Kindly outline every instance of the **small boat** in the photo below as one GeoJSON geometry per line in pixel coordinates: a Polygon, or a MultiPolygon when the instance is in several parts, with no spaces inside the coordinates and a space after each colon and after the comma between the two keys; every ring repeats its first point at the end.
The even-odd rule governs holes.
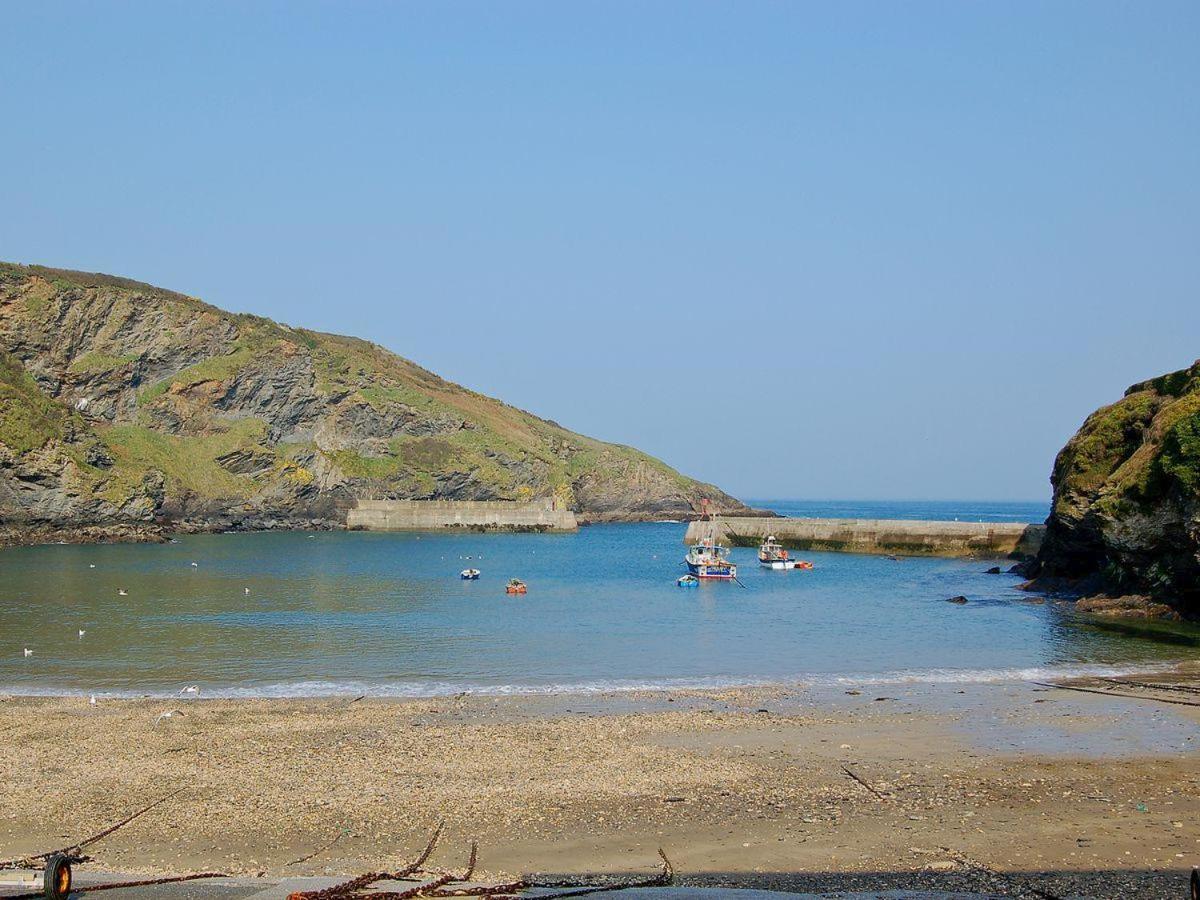
{"type": "Polygon", "coordinates": [[[527,588],[526,584],[518,579],[510,579],[506,586],[506,594],[527,594],[527,588]]]}
{"type": "Polygon", "coordinates": [[[760,563],[763,567],[776,570],[799,569],[812,569],[811,562],[790,559],[788,551],[777,541],[774,535],[768,535],[759,547],[758,556],[760,563]]]}
{"type": "Polygon", "coordinates": [[[790,560],[778,560],[771,562],[761,562],[763,567],[775,570],[809,570],[813,568],[812,562],[788,559],[790,560]]]}
{"type": "Polygon", "coordinates": [[[788,552],[777,540],[774,535],[768,535],[759,547],[758,556],[761,566],[775,570],[804,569],[813,569],[812,563],[806,561],[790,559],[788,552]]]}
{"type": "Polygon", "coordinates": [[[729,549],[717,543],[717,523],[708,510],[708,503],[705,499],[702,503],[702,520],[710,523],[706,534],[695,544],[691,546],[685,558],[689,574],[698,578],[721,579],[736,579],[737,571],[736,566],[728,557],[729,549]]]}
{"type": "Polygon", "coordinates": [[[463,570],[460,574],[461,579],[466,580],[478,580],[481,573],[479,569],[469,568],[463,570]]]}
{"type": "Polygon", "coordinates": [[[699,583],[699,578],[690,574],[679,577],[676,583],[678,587],[689,588],[697,587],[699,583]]]}

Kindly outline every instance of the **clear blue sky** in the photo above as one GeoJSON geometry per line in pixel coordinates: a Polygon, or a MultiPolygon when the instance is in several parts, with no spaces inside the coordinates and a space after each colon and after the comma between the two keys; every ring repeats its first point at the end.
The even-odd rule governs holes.
{"type": "Polygon", "coordinates": [[[633,444],[743,496],[1036,499],[1048,496],[1052,456],[1094,407],[1117,398],[1129,383],[1189,364],[1200,355],[1200,7],[1198,2],[555,3],[8,3],[0,65],[0,258],[127,275],[298,325],[368,337],[448,377],[597,437],[633,444]]]}

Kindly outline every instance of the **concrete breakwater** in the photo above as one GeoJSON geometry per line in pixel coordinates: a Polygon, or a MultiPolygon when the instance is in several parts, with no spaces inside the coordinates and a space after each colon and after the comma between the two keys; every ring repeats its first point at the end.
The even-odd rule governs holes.
{"type": "Polygon", "coordinates": [[[578,525],[574,512],[556,506],[551,499],[526,502],[500,501],[425,501],[403,500],[361,500],[347,513],[347,527],[353,529],[380,530],[439,530],[444,529],[530,531],[577,531],[578,525]]]}
{"type": "MultiPolygon", "coordinates": [[[[783,546],[795,549],[857,553],[959,557],[1030,556],[1036,554],[1044,537],[1045,525],[1017,523],[978,523],[951,521],[886,520],[870,519],[826,519],[721,517],[715,523],[721,540],[732,546],[757,546],[766,535],[774,535],[783,546]]],[[[691,522],[684,541],[692,544],[706,534],[709,523],[691,522]]]]}

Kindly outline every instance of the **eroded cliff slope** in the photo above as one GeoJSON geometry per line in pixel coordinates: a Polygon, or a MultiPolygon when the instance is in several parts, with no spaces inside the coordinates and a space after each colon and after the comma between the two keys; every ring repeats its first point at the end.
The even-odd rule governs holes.
{"type": "Polygon", "coordinates": [[[447,381],[367,341],[283,326],[259,317],[229,314],[196,299],[121,278],[0,263],[0,524],[57,527],[165,520],[203,527],[262,527],[344,523],[346,510],[359,498],[519,499],[554,496],[589,521],[691,516],[706,496],[719,511],[746,512],[741,502],[632,448],[597,441],[447,381]]]}

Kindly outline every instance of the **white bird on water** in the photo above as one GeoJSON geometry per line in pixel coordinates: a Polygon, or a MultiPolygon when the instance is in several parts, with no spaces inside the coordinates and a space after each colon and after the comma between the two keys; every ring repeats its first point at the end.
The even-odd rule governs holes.
{"type": "Polygon", "coordinates": [[[200,692],[199,686],[195,685],[190,685],[182,688],[179,693],[182,695],[198,696],[200,692]]]}
{"type": "Polygon", "coordinates": [[[33,655],[33,651],[29,648],[25,647],[23,652],[25,657],[29,657],[33,655]]]}
{"type": "Polygon", "coordinates": [[[79,629],[78,631],[78,635],[79,639],[82,639],[85,635],[87,630],[83,629],[79,629]]]}
{"type": "Polygon", "coordinates": [[[245,595],[249,595],[250,594],[250,590],[247,586],[245,589],[244,587],[244,593],[245,595]]]}
{"type": "Polygon", "coordinates": [[[122,588],[118,590],[118,594],[121,596],[126,596],[128,595],[126,590],[122,588]]]}
{"type": "Polygon", "coordinates": [[[93,562],[93,564],[89,564],[89,568],[96,568],[96,566],[93,562]]]}
{"type": "Polygon", "coordinates": [[[189,564],[193,567],[198,567],[198,563],[194,561],[189,564]]]}
{"type": "Polygon", "coordinates": [[[176,709],[172,709],[160,713],[155,722],[155,728],[163,720],[172,718],[176,716],[184,717],[184,713],[180,710],[176,709]]]}

